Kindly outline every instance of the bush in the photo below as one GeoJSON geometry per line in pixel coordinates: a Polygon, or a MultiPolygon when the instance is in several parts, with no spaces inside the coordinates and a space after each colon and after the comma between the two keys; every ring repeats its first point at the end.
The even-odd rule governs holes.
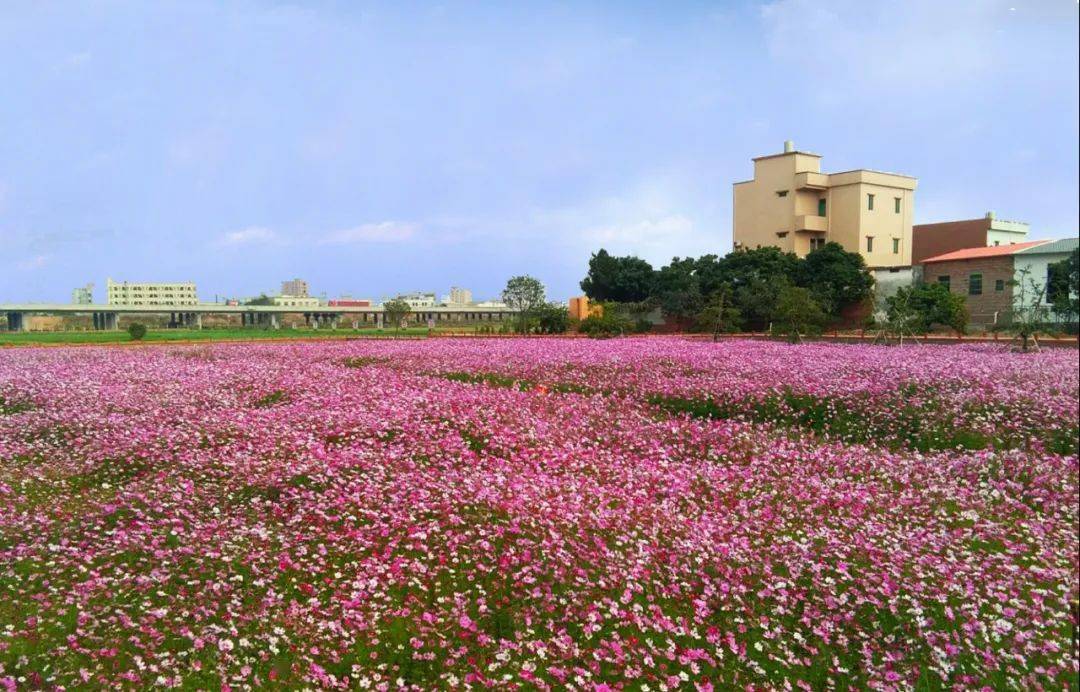
{"type": "Polygon", "coordinates": [[[570,316],[567,308],[556,304],[549,303],[542,306],[536,310],[537,328],[540,334],[563,334],[570,328],[570,316]]]}
{"type": "Polygon", "coordinates": [[[641,317],[636,320],[633,329],[634,333],[639,334],[644,334],[652,331],[653,325],[648,319],[641,317]]]}
{"type": "Polygon", "coordinates": [[[130,337],[134,341],[139,341],[143,339],[147,332],[147,328],[144,324],[135,322],[129,325],[127,331],[130,337]]]}
{"type": "Polygon", "coordinates": [[[626,317],[612,310],[605,310],[602,315],[594,315],[582,320],[578,331],[593,338],[609,338],[622,335],[632,331],[634,324],[626,317]]]}
{"type": "Polygon", "coordinates": [[[968,314],[963,296],[952,293],[943,285],[935,283],[924,283],[911,287],[902,287],[893,295],[886,299],[886,307],[891,320],[905,313],[912,313],[912,328],[921,334],[936,325],[949,327],[960,333],[965,333],[968,320],[968,314]]]}

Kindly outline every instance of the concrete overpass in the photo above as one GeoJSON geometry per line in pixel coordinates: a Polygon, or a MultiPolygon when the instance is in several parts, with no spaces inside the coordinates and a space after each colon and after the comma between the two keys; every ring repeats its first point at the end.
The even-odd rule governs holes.
{"type": "MultiPolygon", "coordinates": [[[[207,315],[240,315],[242,326],[278,328],[283,314],[303,315],[307,323],[317,329],[321,327],[335,328],[344,317],[351,317],[362,325],[383,327],[384,315],[382,306],[317,306],[307,307],[260,305],[228,305],[217,303],[190,305],[157,305],[149,306],[98,304],[59,304],[18,303],[14,304],[0,304],[0,314],[6,315],[8,331],[24,331],[28,329],[28,315],[91,315],[93,328],[97,330],[117,330],[120,316],[157,315],[170,315],[170,325],[179,327],[202,328],[202,316],[207,315]]],[[[455,322],[501,322],[512,317],[516,313],[507,307],[439,306],[413,309],[408,316],[409,320],[449,324],[455,322]]]]}

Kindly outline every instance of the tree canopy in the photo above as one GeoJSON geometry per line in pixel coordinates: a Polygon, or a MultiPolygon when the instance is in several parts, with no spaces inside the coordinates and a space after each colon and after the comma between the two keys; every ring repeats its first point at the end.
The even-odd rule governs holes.
{"type": "Polygon", "coordinates": [[[631,256],[616,257],[611,255],[603,248],[591,256],[587,275],[580,283],[581,288],[590,299],[598,301],[639,302],[648,298],[652,293],[655,273],[653,268],[647,261],[631,256]]]}
{"type": "Polygon", "coordinates": [[[536,278],[526,275],[511,277],[502,293],[503,301],[512,309],[523,315],[529,315],[546,303],[546,294],[543,284],[536,278]]]}
{"type": "Polygon", "coordinates": [[[837,243],[829,243],[802,258],[774,247],[735,251],[725,256],[675,257],[666,265],[654,270],[647,262],[635,257],[616,257],[602,249],[591,256],[588,274],[580,284],[592,300],[624,302],[642,302],[661,309],[666,316],[690,326],[716,322],[711,307],[718,292],[726,292],[730,299],[724,309],[732,325],[758,330],[767,328],[775,319],[778,299],[784,288],[797,287],[809,290],[814,303],[828,319],[838,317],[845,309],[866,299],[872,291],[873,280],[860,253],[849,252],[837,243]]]}

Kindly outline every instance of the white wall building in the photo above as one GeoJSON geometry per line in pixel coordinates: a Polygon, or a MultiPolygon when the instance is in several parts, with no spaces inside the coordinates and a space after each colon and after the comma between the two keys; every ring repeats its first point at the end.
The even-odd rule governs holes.
{"type": "Polygon", "coordinates": [[[164,306],[195,305],[199,302],[196,293],[196,285],[192,282],[164,283],[115,282],[109,277],[106,282],[107,292],[107,302],[112,305],[149,306],[164,306]]]}
{"type": "Polygon", "coordinates": [[[93,284],[89,282],[86,286],[73,289],[71,302],[74,304],[93,304],[93,284]]]}
{"type": "Polygon", "coordinates": [[[279,306],[304,308],[319,307],[323,302],[318,297],[304,296],[280,295],[271,297],[272,305],[279,306]]]}
{"type": "Polygon", "coordinates": [[[1019,284],[1023,279],[1035,285],[1028,290],[1027,295],[1032,295],[1032,291],[1044,291],[1043,306],[1051,306],[1051,297],[1046,289],[1049,283],[1050,265],[1066,260],[1080,245],[1080,239],[1075,237],[1053,241],[1017,251],[1013,256],[1013,280],[1018,284],[1013,289],[1014,304],[1019,301],[1019,284]]]}
{"type": "Polygon", "coordinates": [[[435,292],[414,292],[400,295],[395,299],[403,300],[413,309],[436,307],[437,301],[435,292]]]}

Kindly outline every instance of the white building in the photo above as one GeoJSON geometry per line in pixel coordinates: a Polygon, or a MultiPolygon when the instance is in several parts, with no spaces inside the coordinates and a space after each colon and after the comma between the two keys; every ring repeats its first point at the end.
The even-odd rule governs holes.
{"type": "Polygon", "coordinates": [[[1029,284],[1028,296],[1036,292],[1043,292],[1043,305],[1049,307],[1052,303],[1052,298],[1047,290],[1050,280],[1050,265],[1065,261],[1080,245],[1080,239],[1075,237],[1047,242],[1022,249],[1013,254],[1013,280],[1018,286],[1013,288],[1014,304],[1019,301],[1019,284],[1026,280],[1029,284]]]}
{"type": "Polygon", "coordinates": [[[196,287],[193,282],[171,283],[153,283],[115,282],[109,277],[106,284],[107,288],[107,302],[112,305],[149,306],[164,306],[197,305],[199,301],[196,294],[196,287]]]}
{"type": "Polygon", "coordinates": [[[395,299],[403,300],[413,309],[426,308],[435,307],[437,302],[435,292],[414,292],[406,294],[400,295],[395,299]]]}
{"type": "Polygon", "coordinates": [[[93,304],[93,284],[90,283],[83,287],[75,288],[72,293],[72,304],[93,304]]]}
{"type": "Polygon", "coordinates": [[[318,297],[304,296],[280,295],[271,297],[272,305],[279,306],[306,308],[316,307],[321,306],[322,302],[318,297]]]}

